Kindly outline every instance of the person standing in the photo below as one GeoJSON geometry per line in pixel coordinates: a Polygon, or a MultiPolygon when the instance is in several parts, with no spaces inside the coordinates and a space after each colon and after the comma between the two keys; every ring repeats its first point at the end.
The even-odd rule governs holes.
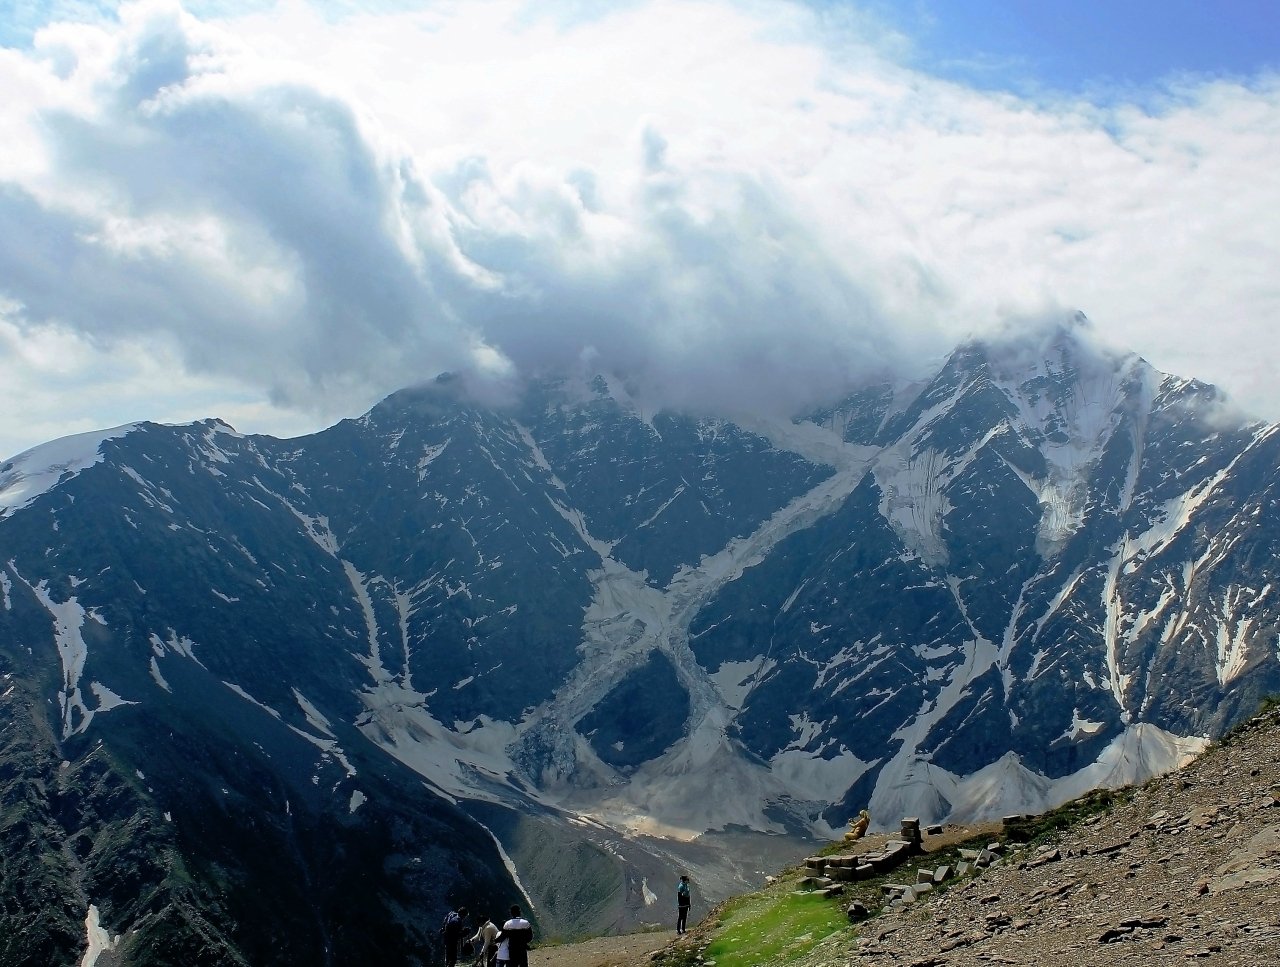
{"type": "Polygon", "coordinates": [[[447,967],[456,967],[459,950],[465,928],[465,920],[467,909],[463,906],[454,911],[450,911],[445,917],[441,927],[441,932],[444,942],[447,967]]]}
{"type": "Polygon", "coordinates": [[[688,874],[681,874],[676,890],[677,896],[677,934],[684,934],[687,930],[687,923],[691,902],[689,879],[688,874]]]}
{"type": "Polygon", "coordinates": [[[513,905],[510,909],[510,918],[505,922],[501,931],[498,935],[499,944],[496,963],[510,967],[528,967],[528,949],[532,941],[532,927],[529,921],[523,917],[519,906],[513,905]]]}
{"type": "Polygon", "coordinates": [[[488,917],[477,917],[478,923],[476,933],[470,938],[470,942],[476,949],[476,967],[488,967],[493,963],[496,956],[497,948],[496,939],[499,933],[499,929],[488,917]]]}

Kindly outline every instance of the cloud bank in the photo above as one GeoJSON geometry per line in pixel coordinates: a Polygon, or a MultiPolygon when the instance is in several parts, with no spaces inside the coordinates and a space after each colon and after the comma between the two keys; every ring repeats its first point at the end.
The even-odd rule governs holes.
{"type": "Polygon", "coordinates": [[[1169,370],[1221,383],[1264,416],[1280,417],[1280,393],[1270,385],[1280,348],[1270,331],[1280,309],[1280,221],[1273,152],[1280,143],[1280,78],[1172,82],[1139,104],[1020,98],[969,89],[899,65],[900,38],[788,2],[634,2],[586,17],[577,6],[492,1],[330,18],[297,1],[238,17],[201,20],[168,1],[126,5],[110,23],[50,25],[25,49],[0,49],[0,86],[11,95],[1,119],[0,213],[0,451],[125,419],[223,416],[243,429],[293,433],[354,412],[394,389],[454,369],[501,386],[538,371],[584,365],[624,372],[658,402],[730,412],[760,407],[786,411],[830,398],[871,373],[915,369],[965,335],[1023,316],[1082,307],[1114,341],[1169,370]]]}

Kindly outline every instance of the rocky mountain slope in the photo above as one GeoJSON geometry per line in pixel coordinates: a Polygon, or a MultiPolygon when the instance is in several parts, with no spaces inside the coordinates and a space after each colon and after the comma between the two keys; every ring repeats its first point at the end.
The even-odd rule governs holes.
{"type": "Polygon", "coordinates": [[[1265,965],[1280,959],[1280,713],[1273,711],[1236,733],[1179,773],[1146,783],[1103,814],[1039,848],[1016,854],[972,881],[940,894],[935,902],[912,907],[865,932],[857,947],[859,964],[969,965],[999,963],[1058,965],[1184,963],[1265,965]]]}
{"type": "Polygon", "coordinates": [[[0,466],[0,827],[8,891],[0,928],[34,929],[23,948],[67,957],[99,929],[124,944],[150,944],[160,921],[198,962],[336,962],[374,936],[411,957],[429,958],[434,941],[424,913],[470,898],[525,898],[544,933],[627,928],[661,919],[672,867],[688,867],[708,900],[741,889],[870,805],[873,815],[955,821],[1041,809],[1097,786],[1122,784],[1173,768],[1280,686],[1275,570],[1278,428],[1233,416],[1211,387],[1158,373],[1138,357],[1101,350],[1080,322],[959,348],[928,381],[872,385],[804,421],[725,421],[650,410],[615,376],[541,381],[510,407],[481,405],[454,379],[394,394],[363,417],[296,441],[244,436],[216,421],[171,427],[145,423],[41,446],[0,466]]]}
{"type": "MultiPolygon", "coordinates": [[[[841,967],[850,963],[929,967],[975,967],[988,964],[1055,966],[1188,963],[1264,967],[1280,958],[1280,710],[1274,708],[1245,725],[1183,769],[1121,793],[1104,810],[1085,810],[1085,819],[1022,844],[996,834],[990,838],[1005,845],[1005,856],[987,869],[955,879],[906,906],[887,907],[874,917],[830,936],[804,956],[787,962],[790,967],[841,967]]],[[[668,948],[657,961],[677,965],[705,950],[716,934],[713,915],[695,937],[668,948]]]]}

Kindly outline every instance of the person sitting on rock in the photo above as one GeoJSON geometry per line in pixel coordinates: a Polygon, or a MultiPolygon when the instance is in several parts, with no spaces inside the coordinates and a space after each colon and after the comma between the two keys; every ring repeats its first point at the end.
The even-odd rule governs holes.
{"type": "Polygon", "coordinates": [[[851,822],[849,831],[845,834],[844,838],[847,843],[861,839],[865,834],[869,826],[870,819],[868,810],[864,808],[860,812],[857,818],[851,822]]]}

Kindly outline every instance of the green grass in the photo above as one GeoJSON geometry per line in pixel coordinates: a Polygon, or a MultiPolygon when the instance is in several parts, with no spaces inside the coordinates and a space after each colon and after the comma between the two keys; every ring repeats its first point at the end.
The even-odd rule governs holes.
{"type": "Polygon", "coordinates": [[[848,922],[841,905],[816,894],[754,894],[732,902],[721,913],[721,929],[704,954],[707,959],[716,961],[717,967],[754,967],[765,964],[786,964],[807,953],[820,942],[836,932],[848,930],[848,922]]]}

